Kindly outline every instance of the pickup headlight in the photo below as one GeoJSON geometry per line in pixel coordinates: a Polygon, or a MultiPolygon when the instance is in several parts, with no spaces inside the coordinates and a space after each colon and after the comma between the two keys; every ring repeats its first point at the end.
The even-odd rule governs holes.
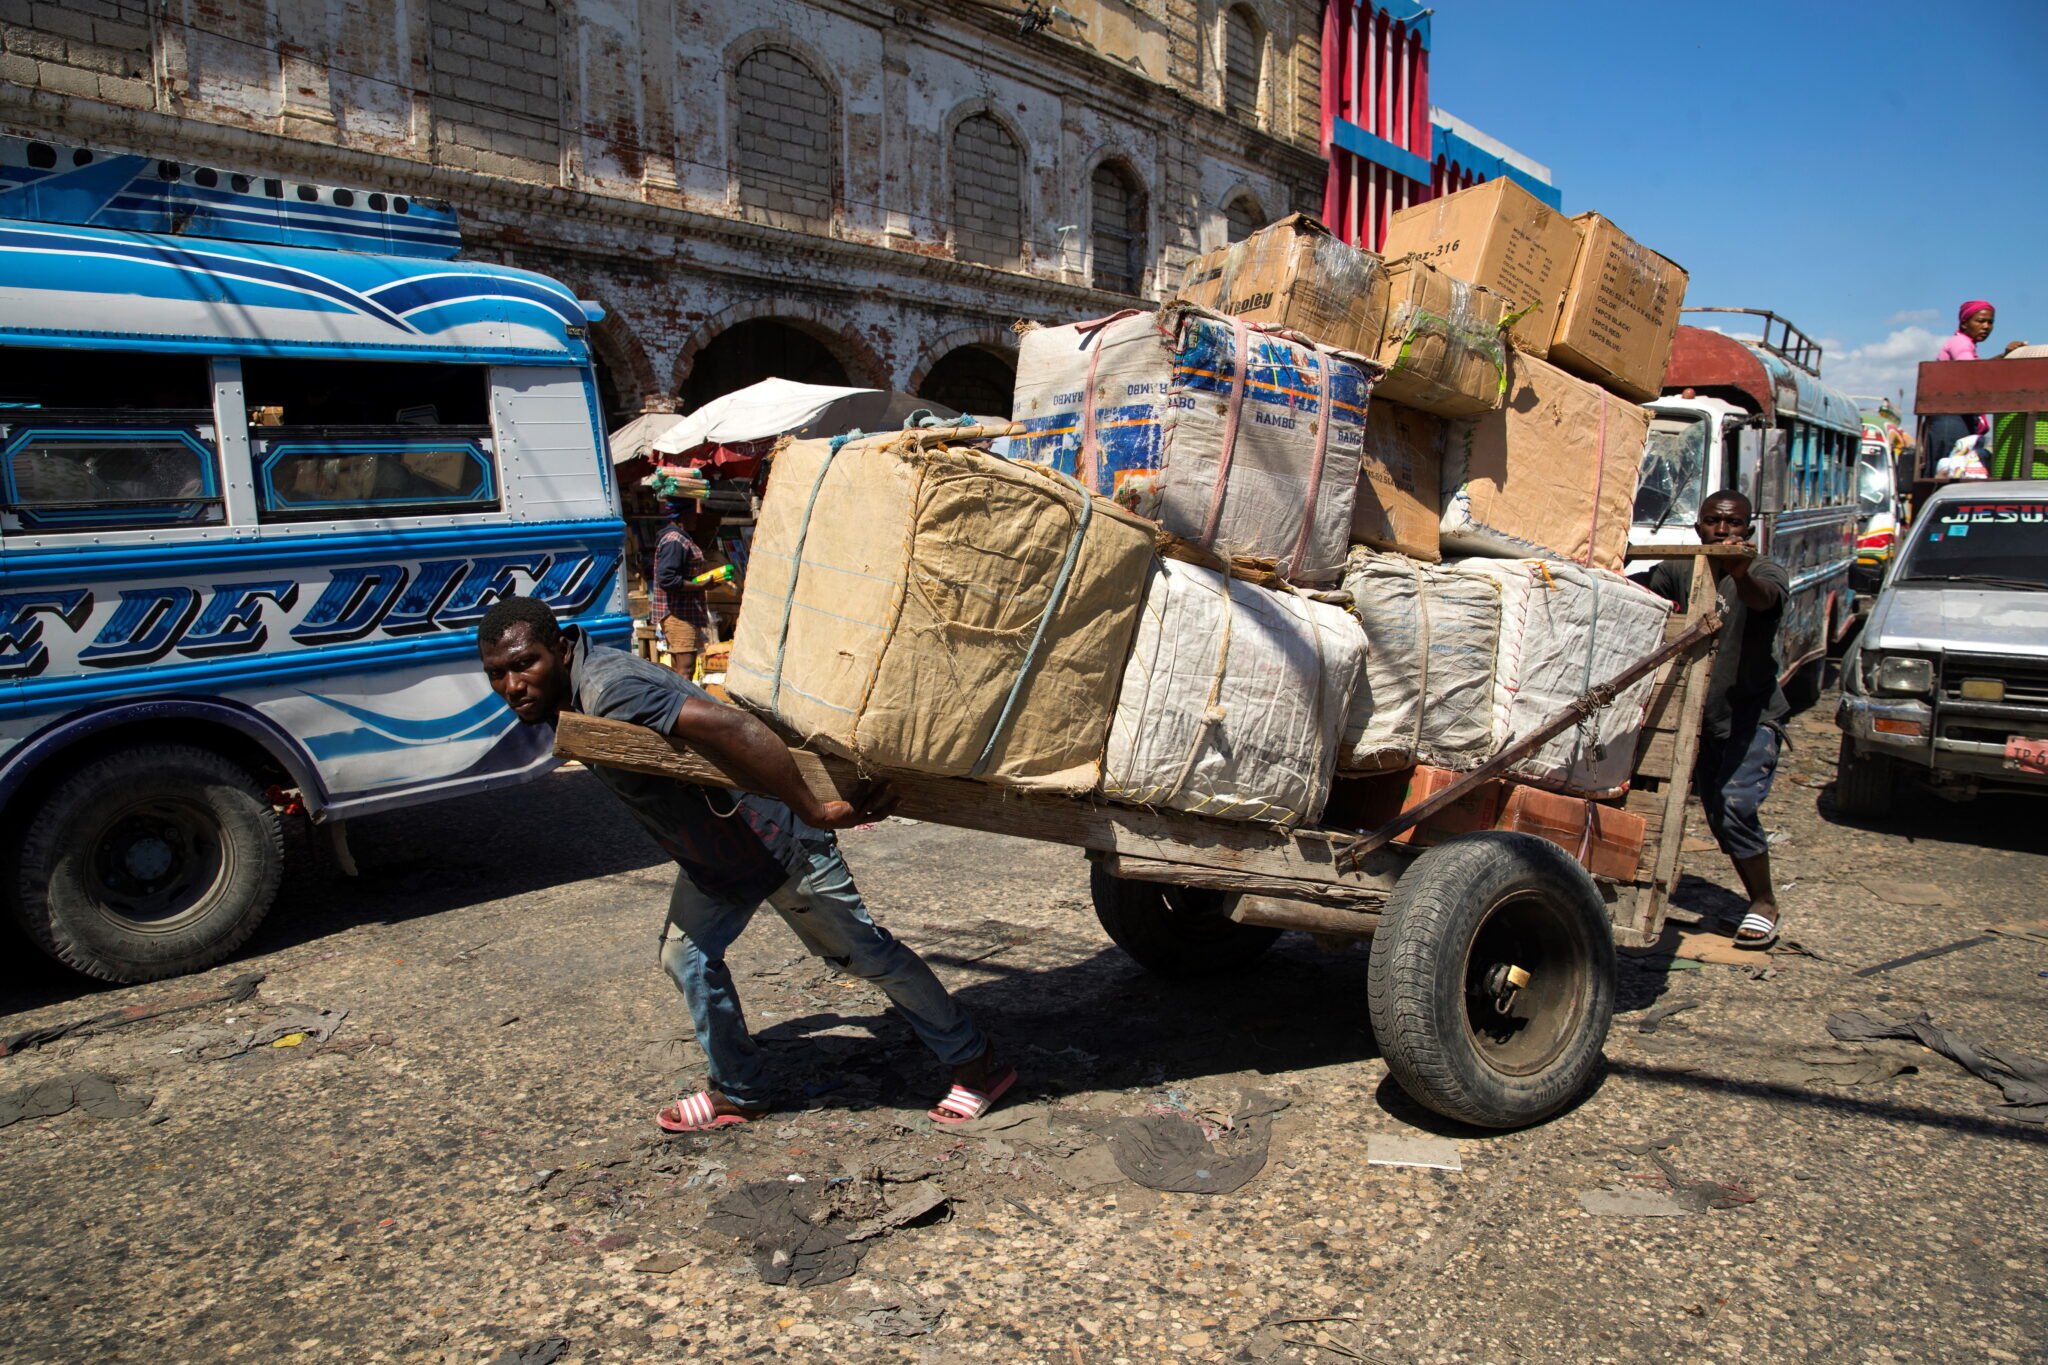
{"type": "Polygon", "coordinates": [[[1873,674],[1875,690],[1887,693],[1913,695],[1923,695],[1932,691],[1934,679],[1934,664],[1930,659],[1905,656],[1889,656],[1877,661],[1873,674]]]}

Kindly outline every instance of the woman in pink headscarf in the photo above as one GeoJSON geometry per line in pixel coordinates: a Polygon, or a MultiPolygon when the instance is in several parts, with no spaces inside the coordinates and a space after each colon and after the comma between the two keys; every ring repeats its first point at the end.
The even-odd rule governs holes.
{"type": "MultiPolygon", "coordinates": [[[[1958,330],[1942,346],[1936,358],[1941,361],[1980,359],[1977,347],[1990,336],[1995,324],[1995,309],[1989,301],[1971,300],[1961,305],[1958,312],[1958,330]]],[[[2005,345],[2004,355],[2028,343],[2017,339],[2005,345]]]]}
{"type": "MultiPolygon", "coordinates": [[[[1995,309],[1989,301],[1978,299],[1964,302],[1958,310],[1958,329],[1941,347],[1936,359],[1940,361],[1979,360],[1978,346],[1990,336],[1995,324],[1995,309]]],[[[1950,414],[1930,417],[1922,436],[1927,458],[1937,460],[1950,454],[1958,442],[1990,434],[1991,424],[1988,415],[1972,417],[1950,414]]],[[[2006,354],[2027,343],[2015,340],[2005,347],[2006,354]]]]}

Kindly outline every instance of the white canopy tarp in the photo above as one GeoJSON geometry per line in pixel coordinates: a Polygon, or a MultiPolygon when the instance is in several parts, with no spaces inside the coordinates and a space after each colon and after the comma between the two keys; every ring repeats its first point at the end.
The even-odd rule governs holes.
{"type": "Polygon", "coordinates": [[[706,445],[737,445],[784,435],[829,436],[858,428],[869,431],[899,429],[913,413],[926,409],[943,420],[957,415],[953,410],[910,394],[871,389],[810,385],[772,377],[709,402],[657,436],[650,445],[653,453],[679,455],[706,445]]]}
{"type": "Polygon", "coordinates": [[[653,442],[685,419],[681,415],[674,413],[649,412],[641,414],[609,434],[608,442],[611,459],[615,466],[637,458],[651,457],[653,442]]]}

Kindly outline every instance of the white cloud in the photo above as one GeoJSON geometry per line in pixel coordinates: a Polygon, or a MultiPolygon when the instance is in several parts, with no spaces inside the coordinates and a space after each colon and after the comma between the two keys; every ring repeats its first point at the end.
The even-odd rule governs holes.
{"type": "Polygon", "coordinates": [[[1918,310],[1903,310],[1896,313],[1887,320],[1888,325],[1895,326],[1932,323],[1944,315],[1938,309],[1920,309],[1918,310]]]}
{"type": "Polygon", "coordinates": [[[1897,396],[1903,391],[1905,411],[1910,414],[1919,363],[1934,359],[1944,339],[1923,326],[1913,325],[1895,329],[1879,341],[1852,348],[1832,339],[1823,339],[1825,383],[1847,394],[1897,396]]]}

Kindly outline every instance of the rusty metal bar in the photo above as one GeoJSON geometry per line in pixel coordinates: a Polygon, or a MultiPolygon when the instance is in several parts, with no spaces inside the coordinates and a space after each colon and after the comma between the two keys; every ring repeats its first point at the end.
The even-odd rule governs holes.
{"type": "Polygon", "coordinates": [[[1994,412],[2033,412],[2048,409],[2048,357],[1925,362],[1919,365],[1915,409],[1917,415],[1975,415],[1994,412]]]}

